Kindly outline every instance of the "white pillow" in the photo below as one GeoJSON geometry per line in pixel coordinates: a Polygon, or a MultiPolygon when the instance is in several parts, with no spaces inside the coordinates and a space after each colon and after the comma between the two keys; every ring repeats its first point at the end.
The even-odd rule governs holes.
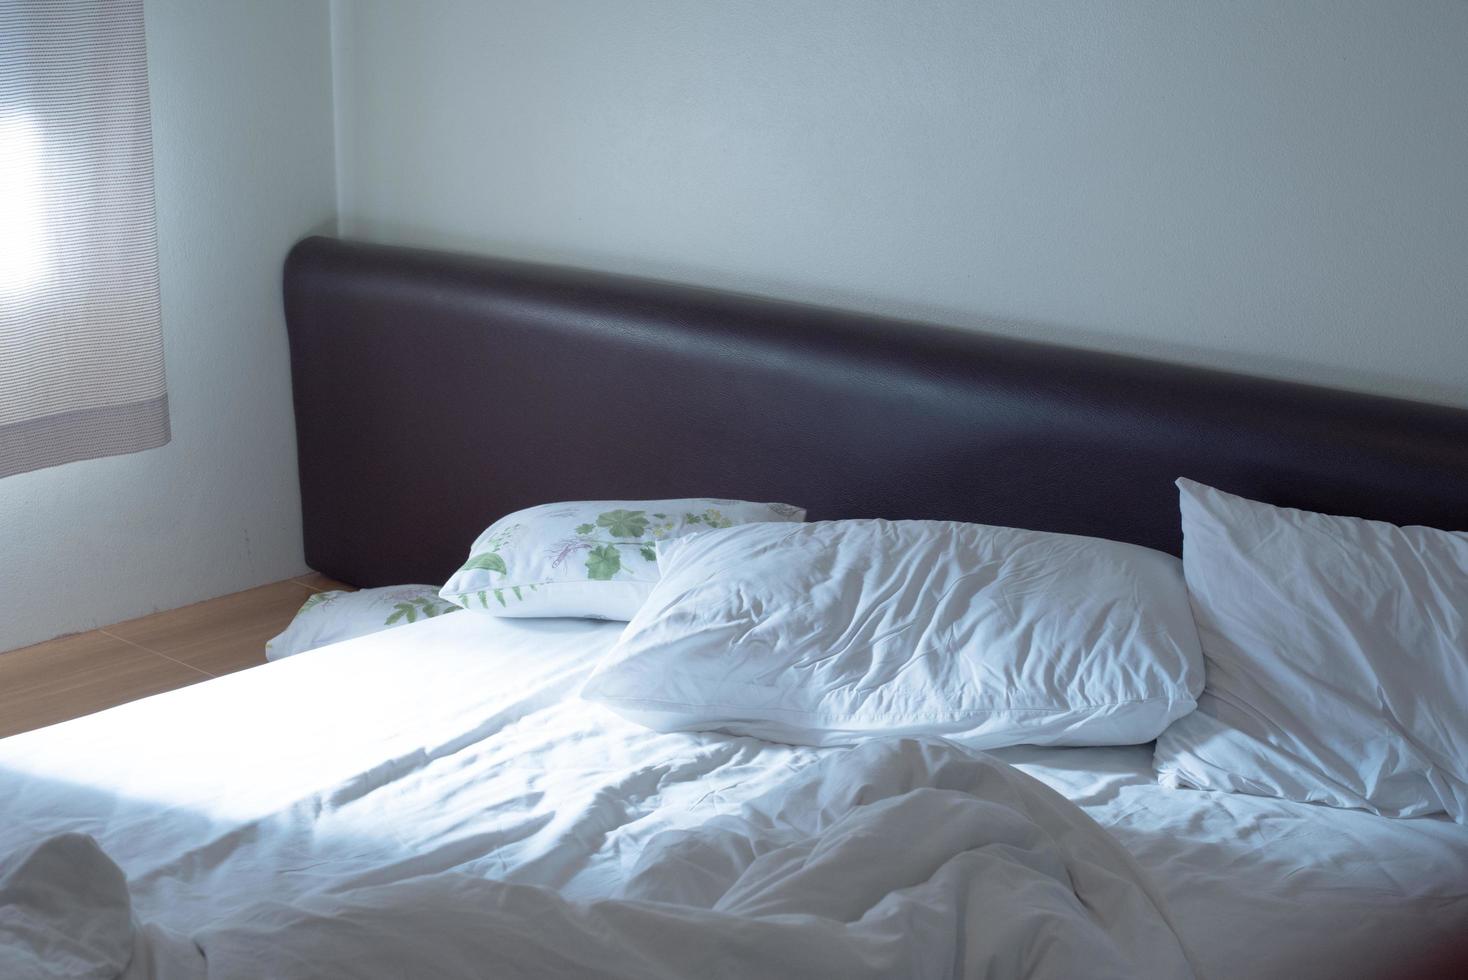
{"type": "Polygon", "coordinates": [[[472,545],[469,559],[441,590],[442,598],[464,607],[506,617],[572,617],[626,621],[633,617],[660,576],[655,544],[695,531],[758,522],[802,522],[805,510],[780,503],[757,503],[707,498],[639,501],[594,501],[545,504],[510,514],[487,528],[472,545]]]}
{"type": "Polygon", "coordinates": [[[1179,480],[1186,579],[1206,658],[1207,680],[1198,711],[1175,724],[1160,738],[1154,755],[1159,778],[1165,785],[1216,789],[1363,809],[1395,817],[1447,812],[1462,823],[1468,815],[1468,535],[1280,508],[1231,495],[1188,480],[1179,480]]]}
{"type": "Polygon", "coordinates": [[[699,534],[657,546],[664,577],[584,687],[583,695],[656,730],[716,730],[799,744],[835,745],[881,735],[941,733],[980,749],[1022,743],[1077,745],[1142,743],[1193,707],[1204,676],[1178,559],[1143,547],[1091,538],[948,522],[859,520],[808,524],[747,526],[699,534]]]}
{"type": "Polygon", "coordinates": [[[461,611],[459,606],[438,599],[436,587],[428,585],[402,585],[351,591],[331,591],[316,593],[308,598],[285,631],[266,643],[266,660],[277,660],[323,646],[446,613],[461,611]]]}

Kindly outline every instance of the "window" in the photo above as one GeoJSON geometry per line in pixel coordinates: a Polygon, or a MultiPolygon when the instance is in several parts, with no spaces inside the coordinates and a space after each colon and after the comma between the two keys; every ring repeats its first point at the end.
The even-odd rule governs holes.
{"type": "Polygon", "coordinates": [[[0,477],[75,460],[131,452],[163,445],[170,437],[163,365],[151,137],[142,0],[0,0],[0,477]]]}

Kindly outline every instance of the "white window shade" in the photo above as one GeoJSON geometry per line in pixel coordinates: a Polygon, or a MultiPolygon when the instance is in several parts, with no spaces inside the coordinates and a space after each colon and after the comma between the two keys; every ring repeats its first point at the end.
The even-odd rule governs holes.
{"type": "Polygon", "coordinates": [[[136,451],[166,444],[169,430],[162,345],[150,122],[142,0],[0,0],[0,477],[75,460],[136,451]]]}

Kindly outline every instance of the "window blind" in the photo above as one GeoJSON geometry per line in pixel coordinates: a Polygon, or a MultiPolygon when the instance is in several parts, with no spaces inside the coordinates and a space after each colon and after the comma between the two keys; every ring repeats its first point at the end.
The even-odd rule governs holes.
{"type": "Polygon", "coordinates": [[[150,119],[142,0],[0,0],[0,477],[76,460],[136,451],[166,444],[169,428],[162,345],[150,119]]]}

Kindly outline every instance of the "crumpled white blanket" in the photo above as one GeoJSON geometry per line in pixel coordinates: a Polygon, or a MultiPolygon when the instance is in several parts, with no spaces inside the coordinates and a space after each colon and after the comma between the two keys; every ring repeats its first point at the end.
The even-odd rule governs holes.
{"type": "Polygon", "coordinates": [[[132,921],[123,876],[87,836],[59,834],[5,867],[0,886],[1,972],[6,977],[248,978],[557,977],[657,978],[728,977],[890,978],[991,977],[1189,978],[1195,972],[1156,892],[1118,843],[1066,799],[998,760],[934,738],[871,743],[832,755],[728,816],[652,839],[617,897],[593,902],[569,901],[550,889],[447,873],[254,906],[185,938],[132,921]]]}
{"type": "Polygon", "coordinates": [[[0,976],[14,980],[56,977],[114,980],[130,964],[134,950],[131,909],[124,875],[89,835],[62,833],[0,860],[0,976]]]}

